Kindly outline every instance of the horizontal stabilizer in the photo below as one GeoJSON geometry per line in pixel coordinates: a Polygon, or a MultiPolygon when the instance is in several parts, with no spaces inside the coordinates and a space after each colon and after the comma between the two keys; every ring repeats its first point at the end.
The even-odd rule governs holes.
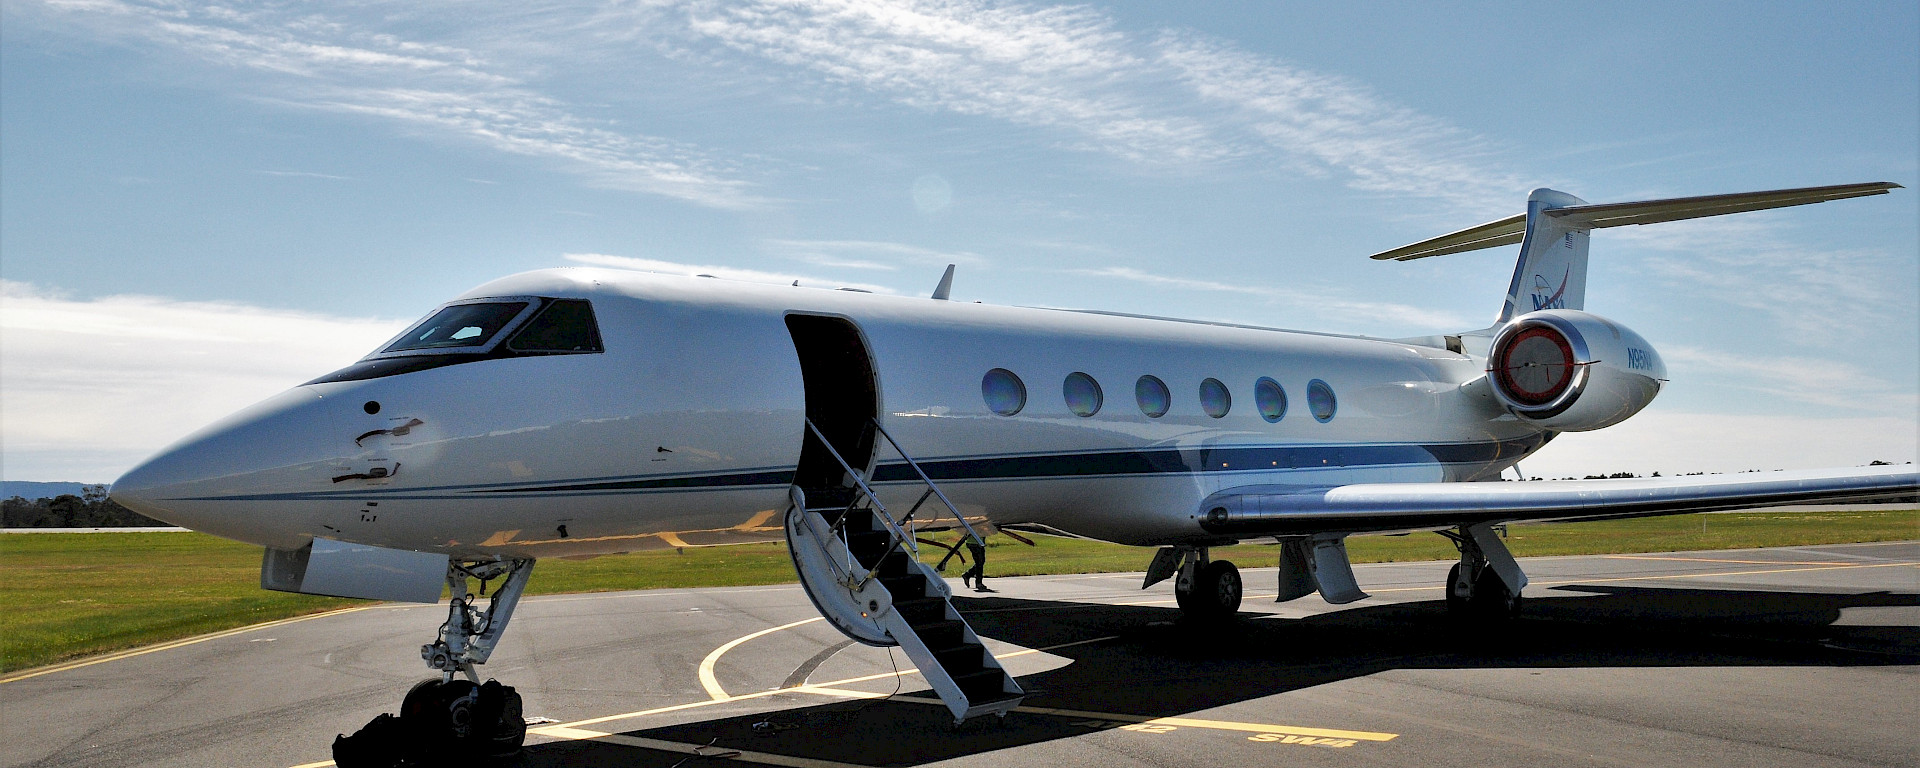
{"type": "MultiPolygon", "coordinates": [[[[1882,194],[1902,186],[1889,182],[1866,183],[1603,204],[1583,204],[1547,209],[1542,212],[1568,229],[1587,229],[1655,223],[1808,204],[1882,194]]],[[[1525,218],[1524,213],[1371,255],[1371,259],[1403,261],[1512,244],[1521,242],[1525,231],[1525,218]]]]}

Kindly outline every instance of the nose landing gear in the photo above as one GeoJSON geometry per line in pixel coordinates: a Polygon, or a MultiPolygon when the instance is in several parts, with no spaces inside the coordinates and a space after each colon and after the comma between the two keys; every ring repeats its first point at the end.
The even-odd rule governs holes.
{"type": "Polygon", "coordinates": [[[534,563],[533,559],[461,563],[450,560],[446,579],[452,594],[447,621],[440,628],[435,642],[422,646],[421,654],[428,666],[442,674],[414,685],[404,698],[398,718],[383,713],[352,737],[342,736],[334,744],[335,763],[341,768],[390,767],[440,763],[456,758],[508,755],[522,748],[527,729],[518,692],[494,680],[481,682],[474,666],[485,663],[500,639],[525,588],[534,563]],[[489,582],[504,576],[505,580],[482,611],[474,607],[468,579],[479,579],[483,596],[489,582]]]}

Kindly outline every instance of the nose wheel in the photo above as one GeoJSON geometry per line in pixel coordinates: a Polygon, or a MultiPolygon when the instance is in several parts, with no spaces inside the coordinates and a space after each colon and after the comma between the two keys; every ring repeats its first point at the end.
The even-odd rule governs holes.
{"type": "Polygon", "coordinates": [[[435,642],[421,647],[422,658],[441,675],[417,683],[405,694],[398,716],[383,713],[352,736],[340,736],[332,747],[338,768],[396,768],[400,766],[453,764],[457,760],[508,755],[521,749],[527,732],[520,695],[511,687],[492,680],[481,683],[474,667],[485,663],[500,639],[530,575],[533,559],[462,563],[450,560],[447,580],[452,594],[447,621],[441,627],[435,642]],[[488,582],[504,576],[505,580],[484,610],[475,609],[467,580],[479,578],[483,596],[488,582]]]}
{"type": "Polygon", "coordinates": [[[462,678],[451,681],[433,678],[421,681],[408,691],[401,708],[400,721],[425,745],[438,745],[440,749],[460,753],[493,756],[508,754],[518,750],[524,742],[526,731],[521,699],[513,689],[491,680],[480,686],[462,678]]]}

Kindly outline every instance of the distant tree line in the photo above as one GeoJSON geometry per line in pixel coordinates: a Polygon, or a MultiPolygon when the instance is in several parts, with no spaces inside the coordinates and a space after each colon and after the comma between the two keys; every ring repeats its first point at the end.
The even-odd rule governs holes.
{"type": "Polygon", "coordinates": [[[110,499],[106,485],[86,485],[80,495],[66,494],[55,497],[30,500],[17,496],[0,501],[0,515],[6,528],[27,528],[38,527],[63,528],[154,526],[165,526],[169,524],[139,514],[122,506],[110,499]]]}

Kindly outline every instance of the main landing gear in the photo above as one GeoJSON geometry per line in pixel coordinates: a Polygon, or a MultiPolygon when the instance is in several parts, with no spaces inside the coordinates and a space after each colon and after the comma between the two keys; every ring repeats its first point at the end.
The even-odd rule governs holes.
{"type": "Polygon", "coordinates": [[[1238,570],[1229,560],[1211,561],[1204,546],[1165,547],[1158,551],[1149,569],[1143,588],[1148,587],[1171,576],[1175,576],[1175,592],[1177,604],[1188,617],[1201,620],[1221,620],[1237,613],[1243,597],[1242,583],[1238,570]]]}
{"type": "Polygon", "coordinates": [[[352,737],[342,737],[334,743],[335,762],[341,768],[405,766],[450,763],[456,759],[508,755],[520,749],[527,733],[519,694],[493,679],[482,683],[474,667],[486,662],[499,641],[524,590],[534,562],[530,559],[474,562],[450,561],[447,578],[452,597],[446,622],[440,627],[436,641],[421,648],[422,659],[441,675],[417,683],[404,697],[399,716],[381,715],[352,737]],[[475,597],[468,589],[469,578],[480,580],[482,597],[489,582],[505,577],[483,610],[474,607],[475,597]]]}
{"type": "Polygon", "coordinates": [[[1446,604],[1451,614],[1461,617],[1485,620],[1506,619],[1518,614],[1522,603],[1522,591],[1528,580],[1489,523],[1437,532],[1453,542],[1461,558],[1449,571],[1446,587],[1446,604]]]}

